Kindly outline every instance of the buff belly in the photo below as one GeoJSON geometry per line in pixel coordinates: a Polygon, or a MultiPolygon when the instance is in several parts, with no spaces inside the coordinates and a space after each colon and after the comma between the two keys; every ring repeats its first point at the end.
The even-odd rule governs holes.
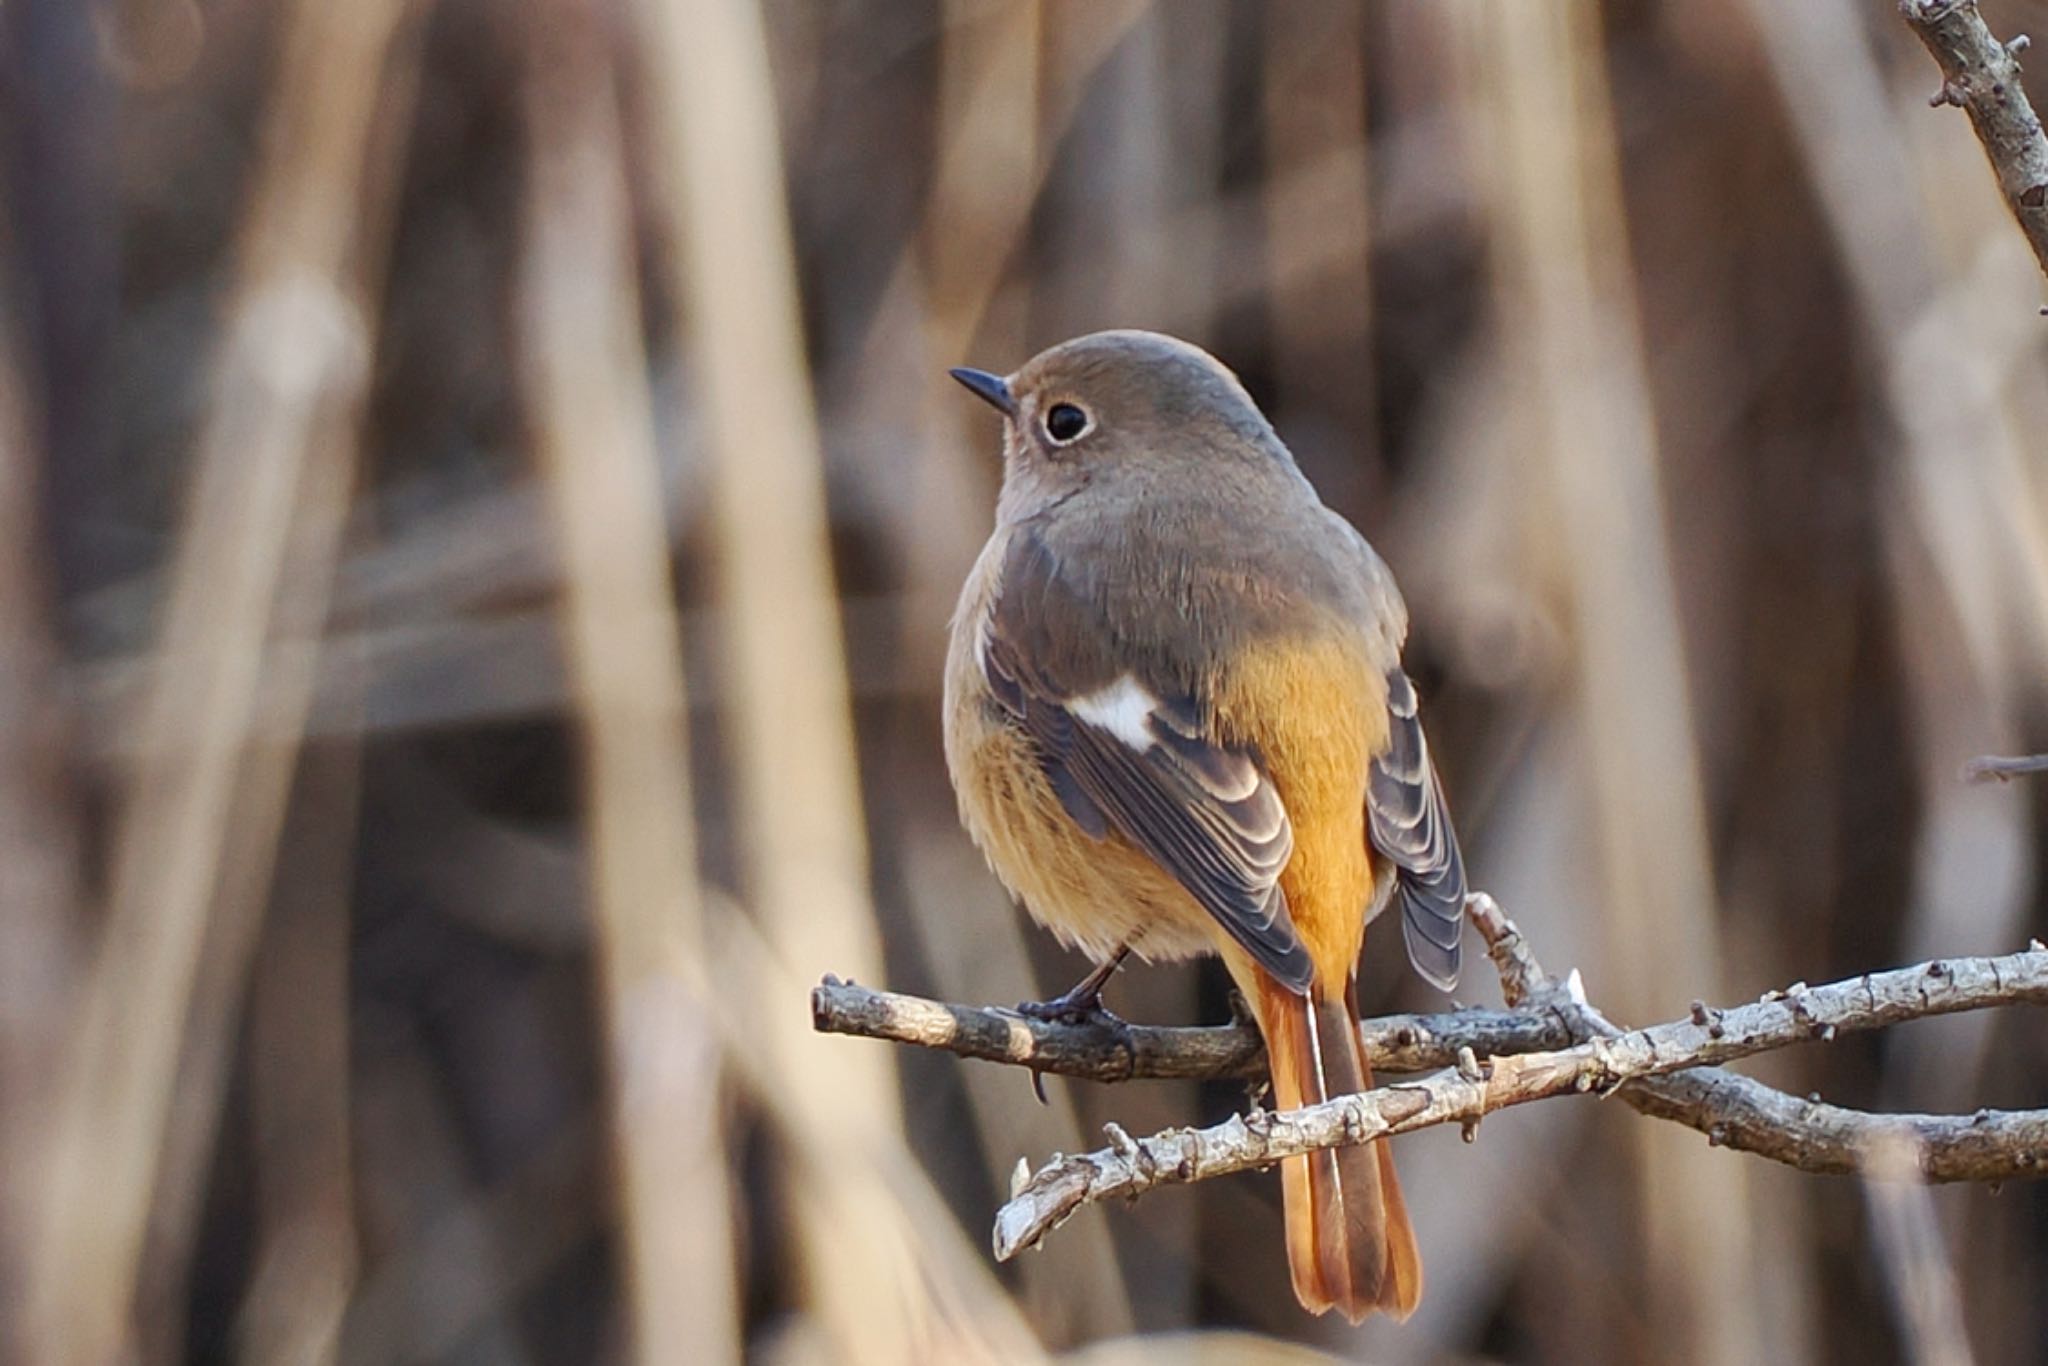
{"type": "Polygon", "coordinates": [[[962,699],[957,713],[948,716],[947,751],[964,824],[999,878],[1035,919],[1065,943],[1100,961],[1125,944],[1144,959],[1171,960],[1215,951],[1222,931],[1178,883],[1114,832],[1098,841],[1074,823],[1045,779],[1029,741],[980,705],[980,698],[962,699]]]}
{"type": "Polygon", "coordinates": [[[987,547],[962,596],[948,660],[944,706],[946,755],[963,823],[1001,881],[1035,919],[1065,943],[1101,961],[1126,944],[1143,959],[1170,960],[1216,951],[1225,937],[1219,926],[1177,882],[1115,832],[1098,841],[1074,823],[1044,776],[1032,744],[992,703],[979,661],[979,637],[1002,548],[1000,536],[987,547]]]}

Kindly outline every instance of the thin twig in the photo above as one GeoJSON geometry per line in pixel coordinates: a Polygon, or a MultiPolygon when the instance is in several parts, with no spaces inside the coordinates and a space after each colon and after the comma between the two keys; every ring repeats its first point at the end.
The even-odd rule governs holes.
{"type": "Polygon", "coordinates": [[[1969,1366],[1972,1361],[1955,1264],[1941,1231],[1934,1201],[1925,1185],[1918,1180],[1917,1151],[1910,1137],[1896,1135],[1872,1149],[1863,1185],[1865,1200],[1897,1327],[1908,1358],[1918,1366],[1969,1366]]]}
{"type": "Polygon", "coordinates": [[[1893,1133],[1908,1136],[1920,1144],[1920,1175],[1930,1183],[1989,1182],[2048,1175],[2048,1111],[2000,1111],[1984,1109],[1966,1115],[1874,1114],[1792,1095],[1721,1068],[1700,1068],[1673,1075],[1648,1078],[1624,1087],[1618,1097],[1642,1115],[1679,1122],[1706,1134],[1711,1144],[1763,1157],[1814,1175],[1855,1175],[1867,1169],[1872,1147],[1893,1133]]]}
{"type": "MultiPolygon", "coordinates": [[[[1848,1175],[1866,1170],[1869,1154],[1894,1134],[1908,1135],[1919,1144],[1922,1177],[1933,1182],[1995,1181],[2015,1162],[2029,1175],[2048,1173],[2048,1111],[2004,1112],[1981,1110],[1966,1116],[1873,1114],[1828,1104],[1815,1096],[1797,1097],[1719,1067],[1699,1067],[1676,1074],[1643,1078],[1621,1087],[1617,1097],[1641,1114],[1686,1125],[1706,1135],[1711,1144],[1760,1156],[1813,1174],[1848,1175]]],[[[1518,929],[1483,892],[1472,897],[1467,909],[1488,945],[1510,1005],[1548,1004],[1584,1035],[1618,1036],[1622,1031],[1577,996],[1576,973],[1562,987],[1551,981],[1518,929]]],[[[2045,946],[2038,940],[2029,942],[2028,956],[2040,956],[2045,946]]],[[[1698,1004],[1694,1012],[1714,1022],[1717,1014],[1698,1004]]]]}
{"type": "MultiPolygon", "coordinates": [[[[1108,1083],[1132,1080],[1214,1080],[1263,1076],[1266,1064],[1262,1038],[1247,1021],[1204,1027],[1148,1026],[1105,1016],[1083,1022],[1043,1021],[1003,1008],[970,1006],[872,989],[829,976],[812,993],[813,1027],[820,1031],[938,1049],[968,1058],[1027,1067],[1040,1072],[1108,1083]]],[[[1463,1049],[1483,1058],[1568,1048],[1585,1037],[1572,1032],[1570,1015],[1536,1000],[1553,989],[1516,927],[1484,892],[1471,895],[1467,909],[1488,945],[1510,1006],[1531,1008],[1503,1011],[1464,1009],[1447,1014],[1382,1016],[1360,1022],[1361,1039],[1375,1070],[1409,1074],[1455,1063],[1463,1049]]]]}
{"type": "MultiPolygon", "coordinates": [[[[1264,1076],[1266,1065],[1263,1044],[1256,1030],[1241,1023],[1206,1027],[1152,1027],[1103,1016],[1083,1022],[1046,1022],[1000,1008],[967,1006],[877,990],[829,978],[812,992],[813,1023],[817,1030],[945,1050],[963,1057],[1027,1067],[1036,1071],[1101,1082],[1153,1079],[1199,1080],[1264,1076]]],[[[1454,1064],[1461,1048],[1480,1056],[1500,1056],[1569,1047],[1574,1041],[1566,1025],[1554,1014],[1473,1009],[1434,1015],[1394,1015],[1361,1022],[1362,1039],[1376,1071],[1411,1073],[1454,1064]]]]}
{"type": "Polygon", "coordinates": [[[1964,767],[1964,779],[1970,782],[1983,782],[1993,780],[2005,782],[2015,777],[2048,771],[2048,753],[2023,756],[2007,756],[1985,755],[1969,760],[1964,767]]]}
{"type": "MultiPolygon", "coordinates": [[[[1891,1134],[1904,1133],[1920,1142],[1922,1175],[1929,1181],[1995,1180],[2002,1153],[2031,1152],[2036,1160],[2025,1165],[2030,1174],[2048,1173],[2048,1113],[1979,1111],[1969,1116],[1879,1115],[1826,1104],[1814,1096],[1799,1098],[1719,1067],[1699,1067],[1676,1074],[1643,1078],[1621,1087],[1617,1097],[1641,1114],[1683,1124],[1705,1134],[1711,1144],[1764,1157],[1813,1174],[1850,1175],[1865,1169],[1868,1154],[1891,1134]]],[[[1469,899],[1468,912],[1479,928],[1502,979],[1504,995],[1511,1005],[1548,1004],[1585,1036],[1618,1036],[1622,1031],[1577,997],[1576,973],[1562,987],[1550,980],[1519,930],[1490,897],[1480,892],[1469,899]]],[[[1700,1004],[1694,1010],[1713,1024],[1719,1015],[1700,1004]]],[[[2028,954],[2039,955],[2045,946],[2032,940],[2028,954]]]]}
{"type": "Polygon", "coordinates": [[[1944,81],[1930,103],[1955,105],[1965,109],[1996,173],[2006,200],[2043,269],[2048,274],[2048,140],[2022,85],[2018,54],[2028,45],[2025,36],[2001,43],[1985,25],[1975,0],[1900,0],[1901,15],[1940,65],[1944,81]]]}
{"type": "MultiPolygon", "coordinates": [[[[1171,1130],[1140,1141],[1111,1126],[1109,1149],[1054,1159],[1018,1187],[996,1217],[994,1243],[999,1260],[1034,1244],[1078,1207],[1112,1197],[1133,1198],[1153,1188],[1268,1166],[1287,1156],[1449,1122],[1472,1125],[1491,1111],[1567,1093],[1615,1093],[1628,1083],[1905,1020],[2005,1004],[2048,1004],[2048,950],[2034,949],[2003,957],[1938,961],[1813,988],[1801,984],[1724,1012],[1697,1005],[1687,1020],[1619,1033],[1577,995],[1575,976],[1566,990],[1591,1039],[1570,1049],[1494,1059],[1483,1066],[1468,1058],[1457,1069],[1279,1114],[1253,1113],[1204,1130],[1171,1130]]],[[[1999,1180],[2048,1172],[2048,1112],[2005,1114],[1987,1111],[1959,1120],[1898,1116],[1861,1116],[1837,1109],[1827,1119],[1837,1138],[1861,1139],[1850,1132],[1871,1125],[1919,1139],[1928,1180],[1999,1180]]],[[[1806,1168],[1804,1143],[1774,1140],[1813,1127],[1820,1115],[1780,1111],[1752,1149],[1806,1168]]],[[[1524,990],[1548,981],[1504,919],[1499,953],[1524,990]]],[[[1735,1146],[1738,1129],[1748,1136],[1754,1113],[1714,1114],[1709,1138],[1735,1146]]],[[[1827,1170],[1859,1170],[1866,1143],[1826,1144],[1827,1170]]]]}
{"type": "MultiPolygon", "coordinates": [[[[999,1259],[1034,1244],[1083,1204],[1269,1165],[1287,1156],[1454,1121],[1473,1129],[1492,1110],[1567,1093],[1615,1094],[1641,1113],[1689,1125],[1722,1145],[1823,1175],[1864,1172],[1884,1144],[1910,1139],[1925,1181],[1995,1181],[2048,1174],[2048,1111],[1980,1111],[1964,1116],[1870,1114],[1792,1096],[1713,1065],[1743,1056],[1922,1018],[2008,1004],[2048,1005],[2048,947],[2035,940],[2020,954],[1934,961],[1814,988],[1798,983],[1747,1005],[1718,1011],[1696,1001],[1686,1020],[1624,1032],[1586,1001],[1576,972],[1559,981],[1547,974],[1518,928],[1488,895],[1477,893],[1466,908],[1488,947],[1511,1010],[1384,1018],[1361,1024],[1362,1039],[1382,1070],[1448,1065],[1430,1076],[1280,1114],[1256,1112],[1204,1130],[1174,1129],[1140,1141],[1110,1124],[1108,1149],[1054,1160],[1018,1182],[996,1221],[994,1244],[999,1259]]],[[[817,1029],[939,1048],[966,1056],[1103,1081],[1151,1077],[1210,1078],[1248,1076],[1262,1059],[1256,1031],[1246,1022],[1212,1028],[1160,1028],[1113,1020],[1061,1023],[871,990],[829,979],[812,993],[817,1029]]]]}

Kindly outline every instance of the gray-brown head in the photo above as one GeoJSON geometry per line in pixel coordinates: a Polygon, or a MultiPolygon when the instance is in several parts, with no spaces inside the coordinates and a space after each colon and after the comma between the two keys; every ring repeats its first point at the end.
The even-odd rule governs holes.
{"type": "Polygon", "coordinates": [[[1133,484],[1253,475],[1299,482],[1291,456],[1234,374],[1198,346],[1158,333],[1122,329],[1089,334],[1044,351],[1007,377],[971,369],[953,369],[952,377],[1005,415],[1005,512],[1090,484],[1133,484]]]}

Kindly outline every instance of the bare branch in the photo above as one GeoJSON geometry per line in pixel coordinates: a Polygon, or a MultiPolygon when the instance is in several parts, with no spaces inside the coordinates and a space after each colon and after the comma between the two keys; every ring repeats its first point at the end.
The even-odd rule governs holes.
{"type": "MultiPolygon", "coordinates": [[[[940,1049],[966,1057],[1100,1082],[1149,1079],[1205,1080],[1256,1077],[1264,1067],[1263,1045],[1255,1030],[1243,1024],[1189,1028],[1041,1022],[1008,1010],[943,1003],[829,980],[812,993],[814,1023],[822,1031],[940,1049]]],[[[1996,1180],[2011,1169],[2008,1155],[2017,1149],[2048,1151],[2048,1128],[2039,1114],[1986,1112],[1960,1117],[1874,1115],[1793,1096],[1722,1069],[1702,1067],[1678,1074],[1645,1078],[1622,1087],[1617,1097],[1643,1114],[1691,1126],[1715,1143],[1824,1175],[1855,1173],[1866,1144],[1887,1130],[1908,1130],[1922,1141],[1924,1174],[1932,1181],[1996,1180]]],[[[1392,1016],[1361,1022],[1362,1037],[1377,1070],[1396,1074],[1455,1064],[1460,1047],[1484,1058],[1570,1047],[1574,1034],[1621,1033],[1588,1007],[1564,999],[1554,1007],[1506,1012],[1472,1010],[1437,1016],[1392,1016]]],[[[1557,991],[1536,967],[1522,998],[1557,991]]],[[[1525,949],[1511,922],[1503,922],[1509,934],[1490,938],[1497,953],[1506,944],[1525,949]]]]}
{"type": "MultiPolygon", "coordinates": [[[[1173,1129],[1139,1141],[1112,1123],[1104,1151],[1054,1159],[1033,1175],[1023,1171],[996,1221],[994,1243],[999,1259],[1032,1245],[1081,1205],[1265,1166],[1291,1155],[1449,1122],[1463,1123],[1469,1137],[1487,1112],[1567,1093],[1615,1095],[1643,1114],[1689,1125],[1724,1145],[1820,1174],[1869,1173],[1871,1153],[1908,1139],[1926,1181],[1995,1181],[2048,1174],[2048,1111],[1981,1111],[1965,1116],[1871,1114],[1794,1097],[1714,1065],[1760,1052],[1942,1014],[2013,1004],[2048,1005],[2048,946],[2002,957],[1941,960],[1812,988],[1801,982],[1744,1006],[1719,1011],[1695,1001],[1686,1020],[1624,1032],[1586,1001],[1576,972],[1559,981],[1547,974],[1517,926],[1482,892],[1467,901],[1512,1009],[1363,1021],[1360,1034],[1376,1066],[1387,1072],[1441,1067],[1427,1076],[1285,1113],[1254,1112],[1208,1129],[1173,1129]]],[[[829,978],[812,995],[815,1028],[942,1049],[967,1056],[1104,1082],[1146,1077],[1196,1079],[1255,1076],[1264,1061],[1257,1031],[1244,1021],[1210,1029],[1137,1026],[1109,1017],[1081,1023],[1049,1023],[1001,1009],[976,1008],[869,990],[829,978]]]]}
{"type": "MultiPolygon", "coordinates": [[[[1719,1067],[1701,1067],[1679,1073],[1640,1079],[1620,1088],[1619,1098],[1641,1114],[1687,1125],[1707,1135],[1709,1143],[1757,1155],[1815,1174],[1848,1175],[1863,1170],[1867,1154],[1902,1132],[1918,1140],[1922,1175],[1931,1182],[1998,1181],[2010,1175],[2048,1173],[2048,1111],[2008,1112],[1981,1110],[1970,1116],[1880,1115],[1826,1104],[1815,1097],[1799,1098],[1719,1067]]],[[[1575,982],[1562,989],[1553,984],[1516,926],[1487,894],[1472,895],[1467,910],[1485,939],[1510,1004],[1545,1002],[1571,1019],[1581,1036],[1617,1036],[1622,1032],[1574,994],[1575,982]]],[[[1696,1001],[1692,1017],[1714,1023],[1717,1014],[1696,1001]]],[[[2045,946],[2031,940],[2028,954],[2038,958],[2045,946]]]]}
{"type": "Polygon", "coordinates": [[[1531,1005],[1557,992],[1517,925],[1504,914],[1495,900],[1486,892],[1475,892],[1468,895],[1466,910],[1486,943],[1488,954],[1499,976],[1505,1001],[1512,1007],[1531,1005]]]}
{"type": "MultiPolygon", "coordinates": [[[[1138,1025],[1106,1015],[1084,1023],[1042,1021],[999,1007],[978,1007],[877,990],[828,976],[811,994],[815,1030],[949,1051],[961,1057],[1026,1067],[1039,1072],[1107,1083],[1145,1079],[1207,1080],[1264,1076],[1264,1041],[1247,1022],[1201,1028],[1138,1025]]],[[[1376,1017],[1360,1022],[1361,1039],[1376,1072],[1411,1073],[1454,1064],[1465,1048],[1480,1058],[1567,1048],[1585,1039],[1585,1031],[1573,1033],[1571,1016],[1557,1009],[1533,1008],[1499,1011],[1468,1008],[1449,1013],[1376,1017]]],[[[1467,908],[1490,948],[1510,1006],[1522,1006],[1553,989],[1513,924],[1486,893],[1474,893],[1467,908]]]]}
{"type": "Polygon", "coordinates": [[[1940,66],[1944,82],[1930,103],[1955,105],[1965,109],[1997,175],[2006,200],[2044,271],[2048,273],[2048,140],[2021,84],[2021,68],[2016,55],[2028,45],[2024,36],[2002,44],[1985,25],[1975,0],[1901,0],[1901,14],[1940,66]]]}
{"type": "MultiPolygon", "coordinates": [[[[1287,1156],[1449,1122],[1471,1125],[1495,1110],[1572,1092],[1614,1093],[1627,1083],[1904,1020],[2004,1004],[2048,1004],[2048,950],[1993,958],[1938,961],[1816,988],[1799,984],[1749,1005],[1718,1012],[1699,1005],[1686,1020],[1620,1034],[1572,992],[1570,998],[1592,1038],[1572,1049],[1507,1057],[1279,1114],[1253,1113],[1204,1130],[1173,1129],[1140,1141],[1111,1126],[1109,1149],[1055,1159],[1019,1185],[995,1219],[994,1246],[999,1260],[1032,1245],[1080,1206],[1112,1197],[1133,1198],[1153,1188],[1267,1166],[1287,1156]]],[[[1929,1179],[1996,1179],[2041,1175],[2048,1152],[2048,1112],[2006,1116],[1984,1111],[1963,1122],[1834,1112],[1837,1138],[1861,1140],[1872,1123],[1886,1132],[1904,1132],[1922,1143],[1929,1179]],[[1935,1155],[1943,1138],[1967,1142],[1970,1156],[1935,1155]],[[1971,1137],[1979,1131],[1996,1132],[1998,1140],[1988,1144],[1971,1137]]],[[[1489,927],[1481,910],[1482,928],[1497,929],[1496,956],[1519,976],[1519,989],[1543,991],[1547,979],[1505,919],[1489,927]]],[[[1715,1116],[1721,1142],[1750,1136],[1745,1121],[1779,1107],[1751,1105],[1742,1115],[1715,1116]]],[[[1814,1127],[1815,1115],[1778,1113],[1776,1130],[1814,1127]]],[[[1794,1143],[1770,1151],[1804,1167],[1804,1151],[1794,1143]]],[[[1758,1089],[1796,1107],[1792,1098],[1758,1089]]],[[[1842,1143],[1827,1150],[1838,1160],[1842,1143]]]]}
{"type": "MultiPolygon", "coordinates": [[[[1081,1023],[1042,1021],[1000,1008],[967,1006],[877,990],[829,978],[812,992],[813,1023],[819,1031],[880,1039],[952,1052],[963,1057],[1022,1066],[1036,1071],[1101,1082],[1153,1079],[1261,1078],[1266,1067],[1263,1043],[1256,1030],[1242,1023],[1208,1027],[1143,1026],[1107,1016],[1081,1023]]],[[[1454,1064],[1461,1048],[1486,1057],[1569,1047],[1576,1041],[1558,1014],[1470,1009],[1444,1014],[1386,1016],[1361,1022],[1361,1038],[1376,1070],[1406,1074],[1454,1064]]]]}
{"type": "Polygon", "coordinates": [[[1865,1169],[1872,1148],[1888,1135],[1905,1134],[1919,1143],[1919,1171],[1930,1183],[1989,1182],[2048,1175],[2048,1111],[1977,1111],[1968,1115],[1875,1114],[1790,1095],[1747,1077],[1718,1068],[1703,1068],[1631,1083],[1618,1097],[1644,1115],[1679,1122],[1707,1134],[1710,1143],[1764,1157],[1815,1175],[1853,1175],[1865,1169]]]}
{"type": "Polygon", "coordinates": [[[2005,782],[2015,777],[2048,771],[2048,753],[2023,756],[2007,756],[1985,755],[1970,760],[1964,767],[1963,776],[1967,782],[1980,782],[1995,780],[2005,782]]]}

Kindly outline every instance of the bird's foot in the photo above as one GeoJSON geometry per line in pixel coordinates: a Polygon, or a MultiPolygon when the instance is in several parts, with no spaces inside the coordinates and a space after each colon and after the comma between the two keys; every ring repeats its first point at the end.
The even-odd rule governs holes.
{"type": "Polygon", "coordinates": [[[1015,1008],[1017,1013],[1031,1019],[1051,1024],[1074,1025],[1120,1025],[1125,1022],[1102,1003],[1100,988],[1087,992],[1071,990],[1047,1001],[1021,1002],[1015,1008]]]}
{"type": "Polygon", "coordinates": [[[1066,992],[1047,1001],[1019,1003],[1016,1010],[1025,1017],[1049,1023],[1072,1024],[1103,1024],[1120,1025],[1124,1022],[1102,1004],[1102,994],[1107,982],[1128,955],[1128,946],[1119,949],[1066,992]]]}

